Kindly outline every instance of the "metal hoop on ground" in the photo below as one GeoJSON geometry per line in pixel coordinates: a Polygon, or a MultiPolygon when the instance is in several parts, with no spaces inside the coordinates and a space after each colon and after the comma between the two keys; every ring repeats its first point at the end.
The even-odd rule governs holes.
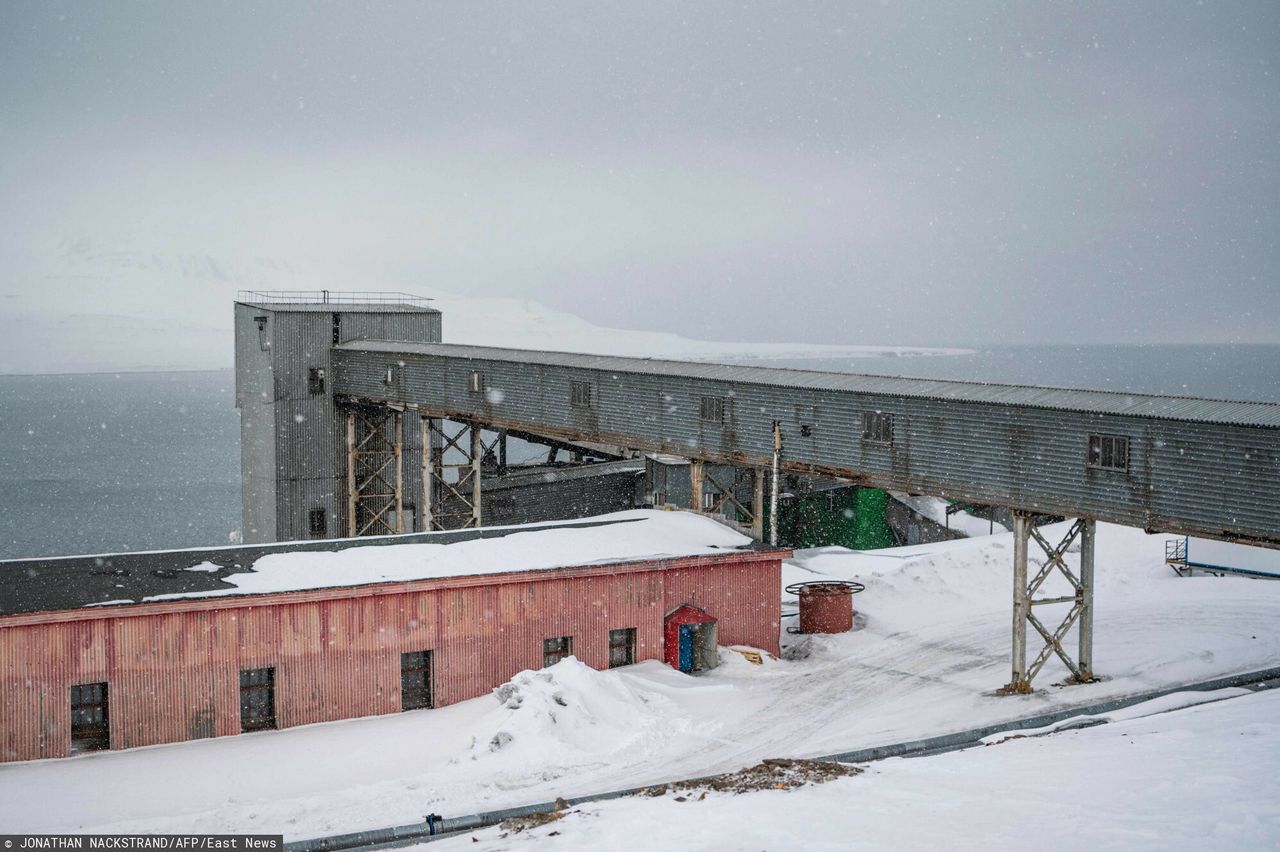
{"type": "Polygon", "coordinates": [[[865,591],[865,584],[856,581],[840,580],[808,581],[790,584],[784,590],[787,594],[798,595],[804,592],[811,594],[833,595],[838,594],[854,594],[865,591]]]}

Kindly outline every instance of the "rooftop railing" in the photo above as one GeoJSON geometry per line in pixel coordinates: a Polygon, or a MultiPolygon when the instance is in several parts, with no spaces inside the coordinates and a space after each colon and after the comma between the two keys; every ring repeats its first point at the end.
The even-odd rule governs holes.
{"type": "Polygon", "coordinates": [[[270,291],[240,290],[237,295],[237,301],[259,304],[370,304],[401,305],[429,308],[430,298],[402,292],[378,291],[333,291],[327,290],[305,291],[294,291],[274,290],[270,291]]]}

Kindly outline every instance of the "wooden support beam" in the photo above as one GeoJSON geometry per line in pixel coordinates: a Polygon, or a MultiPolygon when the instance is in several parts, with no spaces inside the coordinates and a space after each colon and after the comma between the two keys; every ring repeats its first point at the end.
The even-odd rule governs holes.
{"type": "Polygon", "coordinates": [[[348,409],[346,416],[347,481],[347,505],[348,537],[354,537],[357,533],[356,502],[357,494],[356,471],[355,438],[355,411],[348,409]]]}

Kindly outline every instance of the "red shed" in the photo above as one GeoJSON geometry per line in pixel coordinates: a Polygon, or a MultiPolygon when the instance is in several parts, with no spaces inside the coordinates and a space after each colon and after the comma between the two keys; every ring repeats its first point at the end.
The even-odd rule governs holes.
{"type": "Polygon", "coordinates": [[[689,513],[636,511],[576,522],[368,539],[0,563],[0,761],[57,757],[98,748],[118,749],[445,705],[484,694],[522,670],[541,668],[571,654],[599,670],[649,659],[671,659],[664,632],[676,629],[676,666],[680,630],[690,626],[693,657],[714,661],[714,642],[778,649],[781,550],[761,550],[718,523],[689,513]]]}

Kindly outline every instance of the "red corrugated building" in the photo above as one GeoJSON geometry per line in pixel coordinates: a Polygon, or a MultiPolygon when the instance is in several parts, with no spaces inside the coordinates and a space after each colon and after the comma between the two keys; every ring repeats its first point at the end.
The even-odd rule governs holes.
{"type": "MultiPolygon", "coordinates": [[[[598,669],[649,659],[681,659],[666,646],[672,625],[712,623],[711,641],[778,652],[780,563],[787,551],[742,548],[745,539],[713,522],[683,513],[631,512],[593,522],[486,531],[480,535],[426,534],[369,547],[367,540],[327,544],[331,551],[264,546],[246,558],[244,548],[38,562],[45,570],[0,564],[0,580],[46,582],[63,572],[62,600],[84,600],[65,588],[65,578],[86,565],[85,588],[105,573],[117,598],[49,609],[16,605],[13,587],[0,603],[0,762],[57,757],[98,748],[119,749],[445,705],[482,695],[522,670],[540,668],[570,654],[598,669]],[[162,564],[146,573],[145,592],[131,601],[130,585],[149,565],[162,564]],[[171,580],[185,585],[179,592],[162,591],[171,580]]],[[[703,647],[695,655],[701,668],[714,664],[703,647]]]]}

